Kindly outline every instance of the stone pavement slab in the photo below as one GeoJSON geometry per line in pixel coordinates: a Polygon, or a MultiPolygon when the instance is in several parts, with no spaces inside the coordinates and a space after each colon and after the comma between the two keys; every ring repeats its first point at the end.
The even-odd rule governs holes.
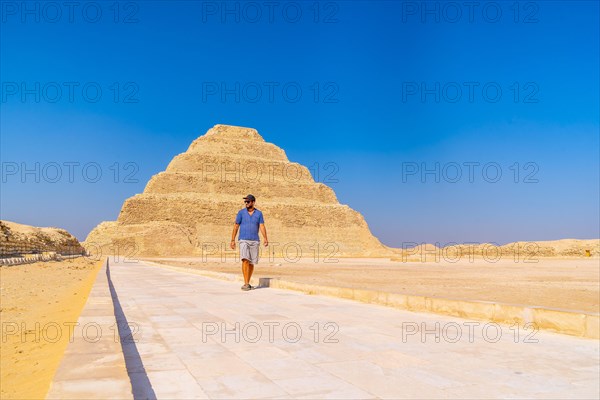
{"type": "MultiPolygon", "coordinates": [[[[122,313],[120,321],[126,320],[135,341],[123,342],[124,359],[135,398],[348,398],[599,398],[600,348],[599,341],[452,317],[418,313],[324,296],[312,296],[280,289],[264,288],[243,292],[238,283],[218,280],[138,262],[110,262],[110,276],[122,313]]],[[[96,387],[98,397],[114,397],[100,380],[96,387]]]]}

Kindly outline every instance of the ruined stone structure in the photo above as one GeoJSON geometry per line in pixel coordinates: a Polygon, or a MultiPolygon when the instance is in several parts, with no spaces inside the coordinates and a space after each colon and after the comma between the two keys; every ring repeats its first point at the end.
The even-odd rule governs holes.
{"type": "Polygon", "coordinates": [[[26,225],[4,220],[0,221],[0,258],[11,257],[33,254],[39,254],[52,252],[64,255],[82,254],[84,249],[76,238],[64,229],[44,227],[37,227],[26,225]]]}

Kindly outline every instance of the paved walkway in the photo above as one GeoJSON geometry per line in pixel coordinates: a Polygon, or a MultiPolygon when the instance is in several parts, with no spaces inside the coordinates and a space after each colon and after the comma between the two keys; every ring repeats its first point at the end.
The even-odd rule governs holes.
{"type": "MultiPolygon", "coordinates": [[[[136,342],[122,343],[125,363],[135,398],[183,399],[202,398],[599,398],[600,365],[598,341],[521,329],[517,335],[516,329],[476,321],[403,311],[386,307],[269,288],[261,288],[248,292],[240,291],[240,284],[207,278],[142,263],[127,264],[110,262],[109,283],[118,299],[114,306],[122,337],[128,335],[124,322],[128,322],[136,342]]],[[[109,397],[109,388],[97,381],[97,397],[109,397]]],[[[89,374],[94,375],[93,368],[86,368],[89,374]]]]}

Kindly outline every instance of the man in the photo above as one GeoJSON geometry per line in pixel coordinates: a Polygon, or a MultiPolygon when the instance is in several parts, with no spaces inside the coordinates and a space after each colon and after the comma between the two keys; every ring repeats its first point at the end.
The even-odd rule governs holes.
{"type": "Polygon", "coordinates": [[[245,291],[251,290],[250,280],[253,272],[254,266],[258,261],[259,257],[259,247],[260,241],[258,233],[260,231],[264,239],[264,246],[268,246],[268,242],[266,229],[262,212],[254,207],[256,199],[250,194],[244,197],[245,208],[240,210],[237,214],[233,228],[232,239],[230,245],[231,249],[235,249],[235,238],[239,228],[240,232],[238,240],[240,247],[240,257],[242,261],[242,270],[245,284],[240,288],[245,291]]]}

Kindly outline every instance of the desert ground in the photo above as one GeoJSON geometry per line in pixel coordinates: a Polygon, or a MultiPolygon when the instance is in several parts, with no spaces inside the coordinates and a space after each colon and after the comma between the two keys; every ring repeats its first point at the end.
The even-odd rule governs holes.
{"type": "MultiPolygon", "coordinates": [[[[297,262],[287,262],[283,259],[263,259],[255,266],[253,278],[266,277],[319,285],[367,289],[398,293],[456,299],[489,301],[532,306],[540,306],[578,311],[598,312],[600,296],[600,259],[596,257],[586,258],[540,258],[532,262],[516,262],[511,258],[491,262],[480,258],[453,263],[448,261],[432,262],[405,262],[373,258],[339,258],[337,263],[316,262],[312,259],[303,259],[297,262]]],[[[150,261],[189,268],[236,274],[241,274],[241,264],[232,258],[223,263],[221,259],[183,258],[144,258],[150,261]]]]}
{"type": "MultiPolygon", "coordinates": [[[[316,258],[278,258],[264,248],[262,260],[256,265],[253,279],[274,278],[316,285],[355,288],[450,299],[476,300],[552,308],[598,314],[600,295],[600,240],[567,240],[539,242],[534,253],[513,244],[502,246],[499,260],[492,254],[483,259],[486,247],[441,249],[426,245],[406,251],[393,251],[391,256],[368,258],[333,257],[324,254],[316,258]]],[[[0,267],[2,338],[1,348],[0,397],[4,399],[36,399],[45,397],[69,343],[71,330],[81,313],[106,253],[102,255],[0,267]]],[[[14,255],[18,250],[30,255],[32,251],[82,253],[83,249],[69,232],[52,228],[36,228],[5,221],[0,228],[3,255],[14,255]]],[[[226,250],[217,258],[191,256],[175,257],[171,245],[179,236],[152,236],[148,244],[159,243],[160,257],[137,257],[150,261],[187,268],[241,275],[241,264],[234,251],[226,250]]],[[[115,269],[127,280],[127,274],[163,273],[166,269],[140,263],[138,268],[115,269]]],[[[176,284],[178,277],[165,272],[174,281],[167,284],[176,284]]],[[[186,245],[192,246],[190,254],[197,250],[189,240],[186,245]]],[[[136,281],[128,290],[139,290],[136,281]]],[[[211,287],[219,285],[208,280],[206,286],[211,287]]],[[[109,260],[118,260],[117,256],[109,256],[109,260]]],[[[163,315],[167,320],[174,315],[163,315]]],[[[161,221],[156,227],[165,227],[161,221]]],[[[129,266],[124,261],[120,267],[129,266]]],[[[173,340],[180,340],[177,333],[173,340]]]]}
{"type": "Polygon", "coordinates": [[[41,262],[0,268],[1,297],[0,310],[0,317],[2,321],[2,330],[0,388],[0,398],[5,399],[35,399],[44,398],[67,345],[69,340],[69,326],[64,324],[76,322],[85,303],[100,266],[101,262],[81,257],[62,261],[41,262]]]}

